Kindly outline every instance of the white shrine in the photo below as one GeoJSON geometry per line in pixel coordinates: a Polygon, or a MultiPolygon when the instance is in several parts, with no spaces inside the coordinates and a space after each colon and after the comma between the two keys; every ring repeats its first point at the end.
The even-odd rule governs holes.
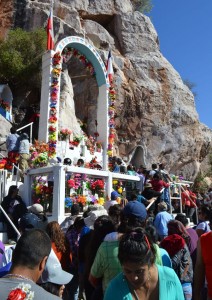
{"type": "Polygon", "coordinates": [[[66,174],[68,173],[87,174],[85,175],[105,180],[106,187],[106,196],[110,196],[112,189],[114,179],[126,181],[139,181],[139,177],[117,173],[113,173],[108,170],[108,152],[109,130],[109,113],[108,109],[109,95],[108,89],[109,85],[105,65],[96,49],[83,38],[74,36],[70,36],[63,39],[56,45],[55,50],[48,51],[43,55],[42,66],[42,85],[40,111],[39,136],[39,141],[43,141],[50,144],[55,157],[58,156],[62,158],[69,157],[72,161],[76,161],[76,157],[81,158],[88,161],[95,157],[101,163],[102,169],[100,170],[71,166],[66,166],[61,163],[50,166],[34,169],[30,169],[25,177],[24,184],[24,199],[28,206],[33,203],[32,194],[32,184],[33,176],[40,176],[47,175],[53,177],[54,184],[53,191],[53,199],[51,215],[49,215],[49,220],[56,220],[59,222],[63,221],[65,217],[65,211],[64,200],[66,196],[65,191],[66,174]],[[59,110],[60,100],[60,89],[62,65],[64,57],[62,56],[63,50],[67,47],[74,48],[84,55],[92,65],[95,71],[98,88],[97,111],[97,121],[99,125],[98,129],[99,137],[102,143],[102,152],[95,152],[92,156],[85,146],[83,141],[75,149],[70,149],[68,141],[58,141],[58,137],[60,118],[59,110]],[[56,121],[52,126],[50,120],[53,112],[56,121]]]}

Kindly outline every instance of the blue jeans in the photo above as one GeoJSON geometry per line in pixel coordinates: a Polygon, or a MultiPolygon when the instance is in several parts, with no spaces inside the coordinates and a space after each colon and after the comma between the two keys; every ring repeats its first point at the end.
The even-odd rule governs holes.
{"type": "Polygon", "coordinates": [[[182,285],[184,296],[186,300],[191,300],[192,298],[192,288],[191,283],[181,283],[182,285]]]}

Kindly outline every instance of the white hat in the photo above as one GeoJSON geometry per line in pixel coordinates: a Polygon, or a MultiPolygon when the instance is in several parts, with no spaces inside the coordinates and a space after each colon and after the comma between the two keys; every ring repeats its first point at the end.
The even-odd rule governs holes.
{"type": "Polygon", "coordinates": [[[119,203],[115,200],[109,200],[105,202],[104,206],[107,211],[108,211],[111,206],[118,204],[119,203]]]}
{"type": "Polygon", "coordinates": [[[44,283],[49,282],[54,283],[60,285],[65,285],[69,283],[73,277],[73,275],[63,270],[59,261],[56,255],[52,249],[48,258],[46,265],[44,270],[40,278],[40,282],[44,283]]]}
{"type": "Polygon", "coordinates": [[[43,213],[43,206],[41,204],[37,203],[36,203],[31,206],[27,207],[28,211],[32,213],[37,214],[43,213]]]}
{"type": "Polygon", "coordinates": [[[108,215],[107,211],[104,208],[100,210],[91,211],[88,215],[88,217],[84,218],[84,222],[87,227],[92,228],[93,228],[94,224],[94,223],[98,217],[99,217],[103,215],[108,215]]]}

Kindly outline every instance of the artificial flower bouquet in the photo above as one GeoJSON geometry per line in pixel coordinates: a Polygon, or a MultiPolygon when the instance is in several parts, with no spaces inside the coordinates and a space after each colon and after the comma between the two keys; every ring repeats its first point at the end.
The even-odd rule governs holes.
{"type": "Polygon", "coordinates": [[[66,128],[62,128],[59,132],[58,136],[60,140],[64,141],[68,138],[69,138],[72,132],[72,131],[66,128]]]}
{"type": "Polygon", "coordinates": [[[84,138],[83,135],[74,135],[73,140],[74,141],[70,141],[70,145],[72,146],[76,146],[76,148],[83,139],[84,138]]]}

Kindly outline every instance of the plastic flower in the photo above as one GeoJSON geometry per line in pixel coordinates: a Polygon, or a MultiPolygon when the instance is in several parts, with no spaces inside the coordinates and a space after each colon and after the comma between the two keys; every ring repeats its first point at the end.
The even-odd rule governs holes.
{"type": "Polygon", "coordinates": [[[71,188],[76,188],[75,181],[74,179],[71,179],[67,181],[68,187],[71,188]]]}
{"type": "Polygon", "coordinates": [[[100,197],[98,200],[98,204],[103,205],[105,201],[103,197],[100,197]]]}
{"type": "Polygon", "coordinates": [[[73,204],[73,202],[71,198],[70,197],[66,197],[65,200],[65,207],[67,208],[71,208],[71,207],[73,204]]]}
{"type": "Polygon", "coordinates": [[[33,300],[34,298],[34,293],[35,292],[31,291],[31,286],[30,284],[26,284],[22,283],[20,284],[10,292],[7,298],[7,300],[33,300]]]}
{"type": "Polygon", "coordinates": [[[50,122],[48,123],[56,123],[57,121],[57,117],[53,116],[51,116],[48,121],[50,122]]]}
{"type": "Polygon", "coordinates": [[[54,126],[49,126],[49,132],[55,132],[56,131],[56,127],[54,126]]]}
{"type": "Polygon", "coordinates": [[[83,204],[81,205],[85,205],[87,201],[87,200],[86,196],[82,195],[79,195],[78,198],[77,202],[83,204]]]}

